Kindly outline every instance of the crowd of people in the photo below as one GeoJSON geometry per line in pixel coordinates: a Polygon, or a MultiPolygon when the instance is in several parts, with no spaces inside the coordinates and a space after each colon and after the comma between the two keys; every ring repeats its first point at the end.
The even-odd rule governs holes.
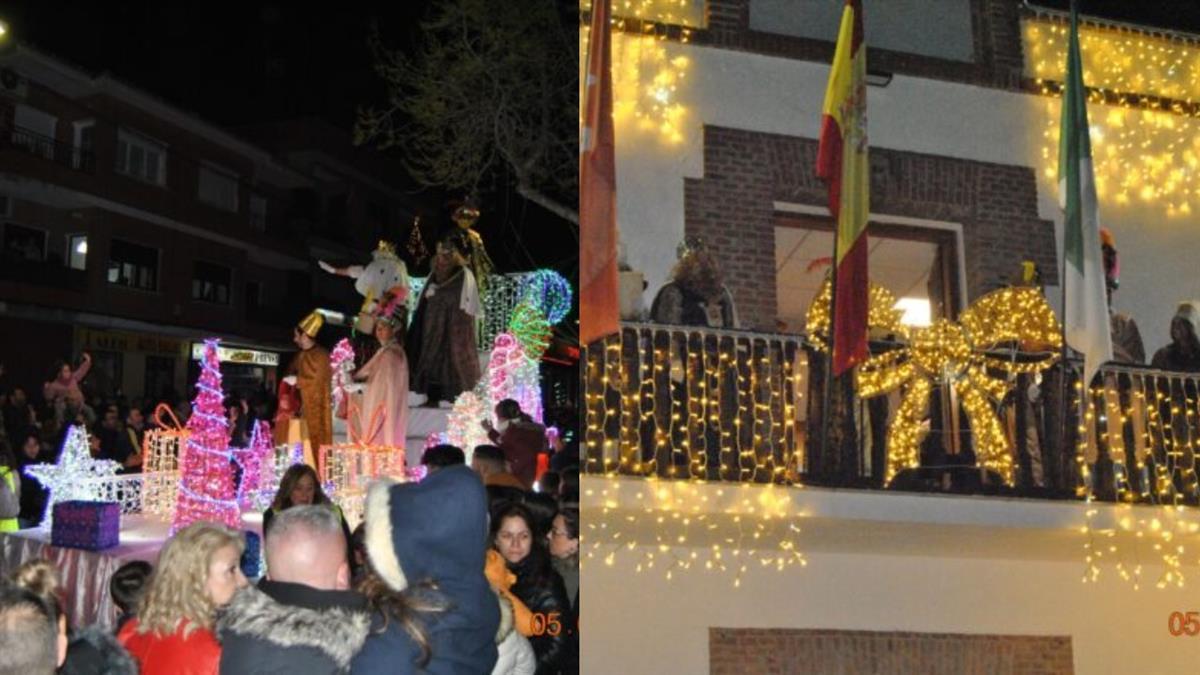
{"type": "MultiPolygon", "coordinates": [[[[474,447],[469,467],[462,448],[439,444],[424,451],[425,479],[412,483],[379,482],[370,489],[362,523],[352,531],[342,510],[325,494],[312,466],[297,463],[283,475],[276,497],[263,515],[265,575],[253,585],[240,570],[245,534],[214,523],[197,523],[176,533],[164,545],[155,563],[132,561],[112,574],[109,593],[121,613],[114,630],[69,625],[57,570],[45,560],[33,561],[10,573],[0,587],[0,675],[11,673],[517,673],[545,675],[578,672],[579,453],[570,446],[547,447],[545,428],[528,417],[513,400],[496,405],[496,424],[481,422],[492,444],[474,447]]],[[[44,515],[47,493],[22,470],[30,464],[56,461],[70,424],[87,427],[92,456],[117,461],[125,472],[140,472],[142,438],[155,423],[151,402],[88,397],[83,383],[92,361],[85,352],[77,365],[59,364],[36,401],[20,386],[0,392],[0,531],[38,526],[44,515]]],[[[273,420],[270,399],[260,394],[226,400],[233,445],[246,444],[256,419],[273,420]]],[[[190,416],[187,402],[176,399],[170,407],[181,424],[190,416]]]]}
{"type": "Polygon", "coordinates": [[[57,571],[45,560],[30,561],[10,574],[0,590],[0,674],[85,673],[493,673],[537,675],[578,672],[579,545],[578,464],[560,452],[533,485],[516,475],[500,446],[475,447],[470,468],[461,448],[440,444],[425,451],[426,478],[416,483],[377,482],[369,489],[362,523],[350,534],[343,512],[324,495],[309,466],[296,465],[285,475],[276,498],[264,516],[265,575],[253,585],[239,565],[245,548],[244,534],[215,523],[197,522],[167,540],[154,565],[138,560],[115,571],[108,587],[120,612],[115,631],[68,625],[57,571]]]}

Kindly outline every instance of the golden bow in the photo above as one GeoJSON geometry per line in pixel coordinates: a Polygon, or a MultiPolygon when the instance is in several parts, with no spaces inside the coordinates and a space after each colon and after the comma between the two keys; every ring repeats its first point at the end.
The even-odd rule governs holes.
{"type": "MultiPolygon", "coordinates": [[[[883,395],[905,385],[906,390],[887,435],[888,458],[885,479],[888,483],[899,471],[919,465],[919,448],[927,433],[922,423],[935,382],[951,385],[961,400],[977,442],[977,457],[981,466],[999,473],[1008,485],[1013,483],[1013,463],[1009,442],[991,401],[1005,397],[1013,375],[1041,371],[1056,360],[1062,339],[1057,319],[1039,289],[1028,287],[1003,288],[983,296],[962,313],[958,322],[940,319],[927,328],[903,327],[893,294],[881,287],[871,284],[868,326],[875,334],[888,333],[908,345],[869,357],[856,371],[856,388],[861,398],[883,395]],[[1038,352],[1037,359],[1020,362],[989,355],[989,351],[1014,345],[1027,352],[1038,352]],[[1003,371],[1008,378],[992,376],[990,370],[1003,371]]],[[[819,350],[825,350],[829,323],[830,284],[827,279],[807,312],[807,323],[810,339],[819,350]]]]}

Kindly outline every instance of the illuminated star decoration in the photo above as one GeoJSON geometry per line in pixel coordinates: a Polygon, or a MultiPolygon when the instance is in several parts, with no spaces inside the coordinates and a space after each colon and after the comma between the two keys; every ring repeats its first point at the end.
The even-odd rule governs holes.
{"type": "Polygon", "coordinates": [[[27,475],[39,481],[49,492],[42,523],[43,529],[49,529],[52,525],[53,508],[56,503],[75,500],[96,501],[99,495],[98,480],[113,478],[120,467],[119,462],[92,458],[89,451],[88,434],[83,426],[70,426],[58,462],[52,465],[42,464],[28,466],[24,470],[27,475]]]}

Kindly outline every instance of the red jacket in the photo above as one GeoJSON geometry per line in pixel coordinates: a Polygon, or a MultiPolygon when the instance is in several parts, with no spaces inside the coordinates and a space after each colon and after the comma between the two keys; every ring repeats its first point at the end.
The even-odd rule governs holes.
{"type": "Polygon", "coordinates": [[[531,490],[536,477],[538,455],[548,451],[545,427],[534,422],[526,422],[513,419],[502,433],[494,430],[489,431],[489,438],[504,451],[505,456],[510,464],[511,472],[525,485],[525,489],[531,490]]]}
{"type": "Polygon", "coordinates": [[[142,675],[218,675],[221,648],[213,633],[207,629],[196,628],[185,638],[182,633],[187,621],[181,622],[179,628],[170,636],[161,636],[152,632],[137,634],[138,620],[134,618],[126,623],[118,633],[117,638],[138,663],[142,675]]]}

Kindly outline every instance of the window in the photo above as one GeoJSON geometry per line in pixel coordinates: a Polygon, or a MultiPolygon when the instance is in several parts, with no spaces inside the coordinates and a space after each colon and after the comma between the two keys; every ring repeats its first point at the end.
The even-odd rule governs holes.
{"type": "Polygon", "coordinates": [[[156,291],[159,263],[159,250],[116,239],[112,239],[107,270],[107,279],[109,283],[149,291],[156,291]]]}
{"type": "Polygon", "coordinates": [[[238,212],[238,179],[236,174],[212,164],[201,164],[199,171],[199,199],[205,203],[229,211],[238,212]]]}
{"type": "Polygon", "coordinates": [[[267,201],[265,197],[255,195],[251,195],[249,200],[250,222],[253,228],[259,231],[266,231],[267,207],[267,201]]]}
{"type": "Polygon", "coordinates": [[[88,248],[88,241],[86,235],[68,235],[67,263],[68,267],[78,270],[86,270],[86,260],[88,248]]]}
{"type": "Polygon", "coordinates": [[[13,144],[27,149],[31,152],[42,156],[48,159],[54,159],[55,141],[57,125],[57,117],[23,104],[18,104],[15,109],[14,126],[12,133],[13,144]]]}
{"type": "Polygon", "coordinates": [[[230,301],[230,292],[232,276],[232,270],[226,267],[197,260],[194,265],[192,285],[192,299],[210,303],[228,305],[230,301]]]}
{"type": "Polygon", "coordinates": [[[118,135],[118,143],[116,165],[116,171],[134,178],[158,185],[165,185],[166,161],[166,146],[136,133],[121,128],[118,135]]]}
{"type": "Polygon", "coordinates": [[[91,170],[94,164],[93,140],[94,136],[94,119],[74,122],[74,135],[72,159],[73,168],[85,170],[91,170]]]}
{"type": "Polygon", "coordinates": [[[46,233],[42,230],[10,223],[4,225],[4,250],[6,257],[34,261],[44,261],[46,257],[46,233]]]}
{"type": "Polygon", "coordinates": [[[245,306],[247,313],[257,312],[262,307],[262,287],[260,282],[254,281],[247,281],[245,285],[245,306]]]}

